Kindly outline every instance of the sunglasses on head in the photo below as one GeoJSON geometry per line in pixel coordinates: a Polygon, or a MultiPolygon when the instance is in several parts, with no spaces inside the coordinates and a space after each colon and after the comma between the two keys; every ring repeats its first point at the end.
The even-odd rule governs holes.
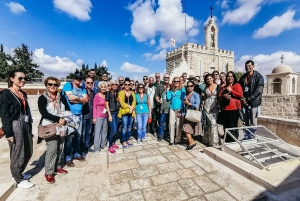
{"type": "Polygon", "coordinates": [[[26,77],[19,77],[18,80],[20,81],[24,80],[25,82],[27,80],[26,77]]]}
{"type": "Polygon", "coordinates": [[[46,84],[51,87],[53,86],[56,87],[60,86],[58,84],[48,83],[46,84]]]}
{"type": "Polygon", "coordinates": [[[85,82],[88,84],[93,84],[93,82],[85,82]]]}

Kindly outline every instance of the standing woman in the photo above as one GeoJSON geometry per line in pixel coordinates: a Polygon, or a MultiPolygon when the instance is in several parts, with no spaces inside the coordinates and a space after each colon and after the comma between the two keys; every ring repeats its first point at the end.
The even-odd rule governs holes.
{"type": "Polygon", "coordinates": [[[120,105],[118,116],[122,121],[122,144],[123,148],[127,148],[129,146],[133,146],[133,144],[131,140],[130,141],[132,126],[135,116],[136,100],[135,95],[133,91],[130,91],[130,80],[129,78],[125,78],[124,89],[118,93],[118,98],[120,105]]]}
{"type": "Polygon", "coordinates": [[[112,121],[109,123],[110,129],[110,133],[108,138],[109,140],[109,147],[108,151],[113,154],[117,151],[114,150],[119,148],[120,147],[115,144],[115,136],[117,132],[118,120],[118,110],[119,106],[118,101],[118,94],[117,92],[118,84],[116,80],[113,80],[109,83],[111,83],[111,89],[106,94],[106,101],[107,101],[109,105],[109,109],[112,117],[112,121]]]}
{"type": "MultiPolygon", "coordinates": [[[[38,106],[41,116],[40,124],[44,125],[48,125],[55,122],[58,126],[62,126],[66,124],[66,121],[58,115],[61,111],[64,111],[64,106],[61,101],[60,93],[58,91],[58,87],[60,86],[60,82],[58,78],[50,76],[43,81],[46,87],[46,91],[39,97],[38,102],[38,106]]],[[[62,150],[65,138],[58,135],[46,140],[46,145],[45,168],[45,178],[46,182],[51,184],[55,183],[54,173],[56,172],[60,174],[67,174],[68,172],[61,167],[61,158],[62,150]]]]}
{"type": "MultiPolygon", "coordinates": [[[[191,150],[196,144],[193,138],[193,136],[196,136],[202,134],[201,123],[202,122],[192,122],[185,119],[184,118],[184,123],[182,129],[185,133],[187,137],[188,143],[189,143],[186,149],[187,150],[191,150]]],[[[200,98],[199,94],[194,91],[194,82],[190,81],[188,81],[187,84],[187,93],[186,97],[183,102],[185,105],[185,111],[190,108],[190,109],[199,110],[200,106],[200,98]]]]}
{"type": "Polygon", "coordinates": [[[226,84],[226,73],[222,72],[220,74],[220,86],[221,88],[225,86],[226,84]]]}
{"type": "Polygon", "coordinates": [[[136,102],[136,115],[138,127],[137,134],[138,132],[138,136],[137,143],[141,143],[145,144],[144,139],[146,135],[146,128],[148,120],[149,115],[151,115],[151,109],[152,109],[150,100],[149,96],[145,93],[145,88],[143,84],[139,84],[137,89],[137,93],[135,94],[136,102]]]}
{"type": "Polygon", "coordinates": [[[4,89],[1,94],[0,101],[0,112],[2,124],[2,128],[8,142],[10,150],[10,168],[12,176],[17,183],[17,188],[30,188],[34,186],[34,184],[30,183],[28,179],[29,175],[23,176],[22,173],[25,169],[32,155],[33,150],[33,146],[31,126],[32,119],[30,113],[30,109],[27,100],[27,96],[25,92],[20,89],[25,85],[25,75],[23,71],[19,70],[14,70],[9,73],[8,80],[8,89],[4,89]]]}
{"type": "Polygon", "coordinates": [[[206,116],[206,120],[205,131],[203,139],[204,143],[210,145],[208,146],[218,147],[219,145],[219,138],[217,124],[217,111],[218,113],[217,104],[217,98],[218,94],[217,85],[214,81],[213,76],[212,74],[207,74],[204,79],[206,86],[204,93],[204,111],[206,116]]]}
{"type": "Polygon", "coordinates": [[[170,101],[169,122],[169,126],[170,140],[169,145],[174,145],[174,141],[176,143],[180,143],[181,139],[181,126],[182,110],[184,106],[183,104],[183,100],[186,94],[185,88],[183,86],[181,82],[179,77],[174,77],[171,85],[171,89],[167,91],[167,100],[170,101]],[[174,139],[175,137],[176,135],[176,139],[174,139]]]}
{"type": "MultiPolygon", "coordinates": [[[[225,118],[223,118],[223,124],[224,132],[226,128],[229,128],[238,127],[239,109],[241,109],[241,102],[240,100],[243,96],[243,91],[241,85],[237,82],[237,78],[234,72],[233,71],[229,71],[226,76],[226,79],[227,85],[222,88],[219,94],[219,98],[221,99],[221,103],[225,102],[225,104],[221,104],[222,106],[222,112],[225,118]]],[[[225,140],[227,142],[232,142],[234,141],[232,137],[228,135],[227,136],[225,140]]],[[[233,134],[235,138],[238,138],[238,134],[236,130],[232,130],[232,134],[233,134]]]]}
{"type": "Polygon", "coordinates": [[[93,102],[93,124],[95,124],[94,139],[94,150],[96,155],[99,155],[101,149],[105,149],[106,145],[106,141],[108,126],[107,115],[107,113],[109,118],[108,119],[110,123],[112,120],[111,114],[109,109],[109,105],[107,101],[105,96],[107,89],[107,82],[103,81],[99,82],[98,87],[100,91],[95,96],[93,102]]]}

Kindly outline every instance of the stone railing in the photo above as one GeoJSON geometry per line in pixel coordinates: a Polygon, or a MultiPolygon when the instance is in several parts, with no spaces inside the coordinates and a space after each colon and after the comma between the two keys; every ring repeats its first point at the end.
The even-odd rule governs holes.
{"type": "Polygon", "coordinates": [[[291,95],[287,96],[277,95],[264,95],[262,98],[261,114],[265,116],[275,117],[280,118],[298,120],[300,120],[300,95],[291,95]]]}

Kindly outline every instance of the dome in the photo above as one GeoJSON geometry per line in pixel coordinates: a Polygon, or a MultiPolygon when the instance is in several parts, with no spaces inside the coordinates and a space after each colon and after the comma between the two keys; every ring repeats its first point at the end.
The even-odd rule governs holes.
{"type": "Polygon", "coordinates": [[[273,69],[272,73],[293,73],[293,70],[290,66],[282,64],[278,66],[273,69]]]}

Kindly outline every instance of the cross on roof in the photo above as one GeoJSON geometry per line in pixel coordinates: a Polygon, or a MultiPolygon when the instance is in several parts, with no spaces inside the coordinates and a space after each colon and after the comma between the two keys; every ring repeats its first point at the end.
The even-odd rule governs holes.
{"type": "Polygon", "coordinates": [[[213,7],[212,6],[210,7],[211,11],[211,17],[212,19],[213,11],[213,7]]]}
{"type": "Polygon", "coordinates": [[[281,59],[281,66],[283,64],[284,56],[282,54],[281,59]]]}

